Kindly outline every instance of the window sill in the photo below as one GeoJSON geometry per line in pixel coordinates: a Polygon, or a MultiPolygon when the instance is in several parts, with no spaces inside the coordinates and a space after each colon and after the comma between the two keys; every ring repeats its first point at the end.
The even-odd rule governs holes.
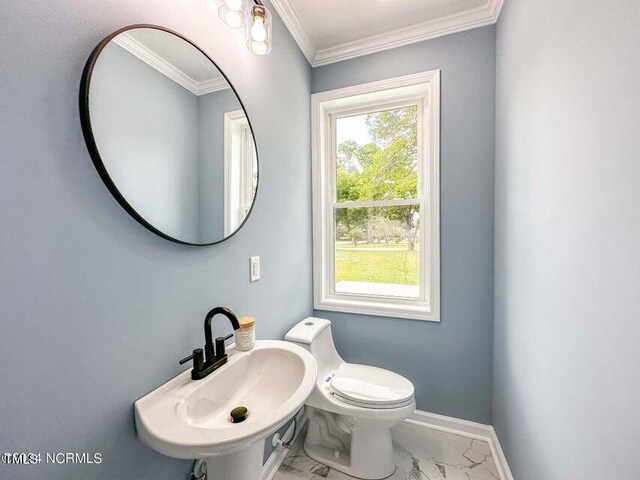
{"type": "Polygon", "coordinates": [[[379,300],[369,298],[360,300],[348,299],[342,299],[337,297],[326,298],[315,302],[314,307],[317,310],[330,311],[397,318],[427,321],[440,322],[440,318],[438,310],[433,308],[426,302],[405,300],[393,301],[387,298],[379,300]]]}

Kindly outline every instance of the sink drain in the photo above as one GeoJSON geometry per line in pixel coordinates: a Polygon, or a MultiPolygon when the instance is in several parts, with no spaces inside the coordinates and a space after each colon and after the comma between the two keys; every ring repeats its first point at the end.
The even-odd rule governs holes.
{"type": "Polygon", "coordinates": [[[232,423],[240,423],[247,419],[248,414],[248,410],[245,406],[241,406],[234,408],[230,413],[230,415],[232,423]]]}

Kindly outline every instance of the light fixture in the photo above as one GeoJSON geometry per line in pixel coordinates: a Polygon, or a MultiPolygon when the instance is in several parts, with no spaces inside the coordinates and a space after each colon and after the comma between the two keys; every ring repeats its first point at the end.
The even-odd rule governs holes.
{"type": "Polygon", "coordinates": [[[270,12],[264,5],[261,0],[249,0],[253,5],[247,7],[248,0],[219,0],[218,14],[224,23],[234,28],[239,28],[246,25],[247,46],[254,54],[261,55],[266,55],[271,51],[272,45],[272,17],[270,12]]]}
{"type": "Polygon", "coordinates": [[[245,26],[246,22],[246,0],[219,0],[218,14],[224,23],[233,28],[239,28],[245,26]]]}
{"type": "Polygon", "coordinates": [[[255,0],[255,5],[251,7],[249,18],[247,24],[247,46],[254,54],[261,55],[267,55],[271,50],[272,18],[270,13],[259,0],[255,0]]]}

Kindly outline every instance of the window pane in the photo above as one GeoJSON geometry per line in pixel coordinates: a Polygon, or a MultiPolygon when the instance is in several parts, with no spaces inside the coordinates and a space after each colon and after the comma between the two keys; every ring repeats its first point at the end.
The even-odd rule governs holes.
{"type": "Polygon", "coordinates": [[[420,260],[420,241],[418,237],[420,217],[420,205],[407,206],[335,208],[335,292],[340,293],[419,298],[420,260]]]}
{"type": "Polygon", "coordinates": [[[416,199],[418,194],[418,173],[417,106],[411,106],[366,114],[336,119],[337,185],[337,202],[403,199],[416,199]]]}

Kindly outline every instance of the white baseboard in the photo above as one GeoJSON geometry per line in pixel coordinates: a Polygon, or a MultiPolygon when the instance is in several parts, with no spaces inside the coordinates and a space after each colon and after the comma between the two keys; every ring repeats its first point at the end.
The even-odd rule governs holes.
{"type": "MultiPolygon", "coordinates": [[[[492,426],[417,410],[403,423],[413,426],[438,430],[487,442],[491,450],[501,480],[514,480],[494,429],[492,426]]],[[[288,453],[288,449],[279,444],[274,450],[263,467],[262,480],[272,480],[288,453]]],[[[296,437],[300,434],[307,420],[306,412],[303,410],[298,416],[298,426],[296,437]]],[[[293,434],[293,425],[291,425],[283,437],[288,438],[293,434]]]]}
{"type": "Polygon", "coordinates": [[[496,433],[493,427],[491,427],[491,440],[489,444],[492,448],[492,452],[501,476],[503,475],[505,480],[515,480],[510,469],[505,455],[503,451],[499,441],[496,433]]]}
{"type": "MultiPolygon", "coordinates": [[[[273,451],[263,466],[262,475],[262,480],[272,480],[285,458],[289,450],[280,443],[273,451]]],[[[289,440],[293,432],[293,422],[289,427],[285,433],[283,438],[288,440],[292,444],[299,435],[307,421],[306,411],[304,409],[297,415],[297,429],[295,438],[289,440]]]]}
{"type": "Polygon", "coordinates": [[[495,431],[492,426],[417,410],[410,417],[403,422],[410,425],[438,430],[487,442],[489,446],[497,468],[501,480],[514,480],[495,431]]]}

